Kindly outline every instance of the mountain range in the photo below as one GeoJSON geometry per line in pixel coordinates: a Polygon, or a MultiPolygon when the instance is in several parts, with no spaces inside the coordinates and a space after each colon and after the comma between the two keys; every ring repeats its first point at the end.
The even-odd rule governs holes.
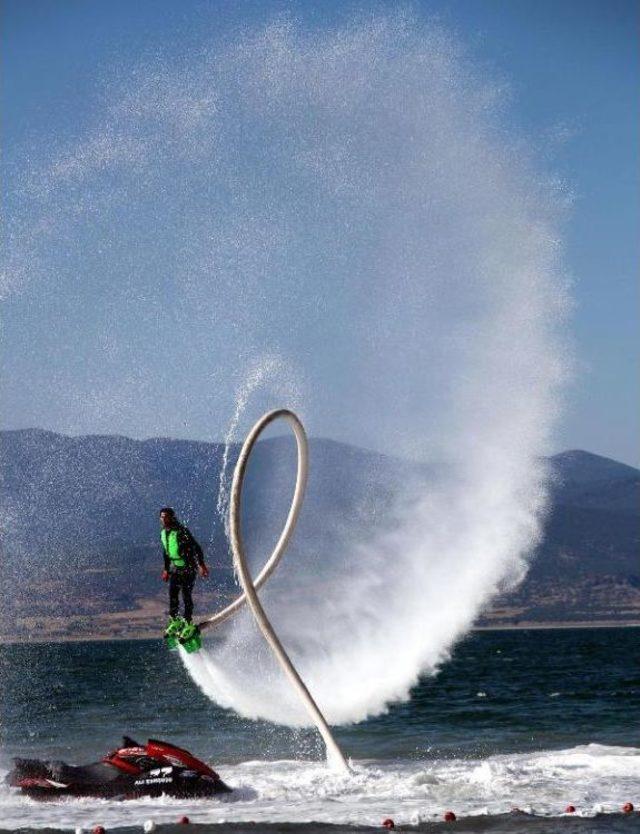
{"type": "MultiPolygon", "coordinates": [[[[0,432],[0,531],[2,552],[0,633],[2,637],[61,638],[156,633],[165,605],[165,591],[159,582],[158,508],[171,503],[204,546],[217,577],[215,587],[202,585],[198,604],[216,610],[235,590],[227,542],[216,508],[224,450],[223,444],[157,438],[141,441],[118,436],[71,437],[35,429],[0,432]]],[[[541,543],[532,556],[529,573],[519,589],[497,599],[478,621],[480,626],[516,626],[526,624],[640,622],[640,470],[585,451],[568,451],[550,458],[550,506],[541,543]]],[[[391,509],[398,486],[415,477],[438,477],[437,468],[416,464],[319,437],[310,441],[312,471],[295,547],[340,548],[356,530],[370,531],[393,523],[391,509]]],[[[251,549],[277,537],[290,497],[296,446],[290,438],[276,437],[259,443],[254,454],[245,495],[247,543],[251,549]]],[[[238,446],[228,449],[230,462],[236,461],[238,446]]]]}

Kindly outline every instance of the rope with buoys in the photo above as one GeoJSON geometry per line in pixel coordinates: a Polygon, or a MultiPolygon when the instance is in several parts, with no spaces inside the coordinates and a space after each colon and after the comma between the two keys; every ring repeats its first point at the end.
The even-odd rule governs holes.
{"type": "Polygon", "coordinates": [[[303,502],[308,473],[308,445],[305,431],[297,415],[288,409],[276,409],[265,414],[254,426],[243,444],[234,472],[230,500],[230,533],[235,569],[244,592],[225,608],[199,625],[200,630],[219,624],[228,618],[247,602],[262,633],[288,678],[298,693],[325,743],[328,762],[333,768],[348,772],[350,768],[323,715],[278,638],[259,600],[257,592],[273,572],[281,558],[292,536],[303,502]],[[241,508],[242,490],[248,462],[254,446],[262,432],[277,419],[285,419],[293,429],[297,446],[297,471],[295,489],[288,515],[281,534],[271,555],[254,581],[251,576],[245,557],[241,526],[241,508]]]}

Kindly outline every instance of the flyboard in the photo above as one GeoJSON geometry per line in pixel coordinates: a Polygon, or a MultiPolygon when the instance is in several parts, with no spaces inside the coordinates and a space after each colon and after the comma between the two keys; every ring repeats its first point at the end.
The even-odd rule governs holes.
{"type": "MultiPolygon", "coordinates": [[[[290,659],[275,632],[260,602],[257,592],[276,568],[293,534],[302,505],[307,481],[309,458],[307,437],[301,422],[295,413],[287,409],[277,409],[266,413],[257,421],[244,442],[234,471],[230,499],[230,536],[235,570],[243,590],[239,596],[217,614],[198,624],[198,632],[218,625],[232,616],[246,602],[249,606],[262,633],[287,677],[300,697],[325,743],[328,762],[334,769],[349,772],[348,764],[317,704],[290,659]],[[297,470],[295,488],[290,508],[281,534],[271,554],[255,580],[251,576],[246,560],[243,543],[241,524],[241,508],[242,490],[249,458],[256,442],[266,428],[278,419],[286,420],[294,431],[297,447],[297,470]]],[[[194,643],[185,647],[189,652],[199,649],[199,632],[194,643]]]]}

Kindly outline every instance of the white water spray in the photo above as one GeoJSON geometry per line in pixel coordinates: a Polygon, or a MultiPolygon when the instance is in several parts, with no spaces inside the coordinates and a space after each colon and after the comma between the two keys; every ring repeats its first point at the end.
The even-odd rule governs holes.
{"type": "Polygon", "coordinates": [[[268,380],[278,373],[284,373],[285,369],[281,358],[276,356],[266,356],[254,364],[236,394],[234,412],[225,435],[223,455],[219,476],[219,481],[216,508],[217,514],[220,520],[224,525],[227,538],[230,538],[229,517],[229,492],[230,486],[228,470],[230,450],[233,442],[237,440],[237,431],[240,420],[252,395],[268,380]]]}
{"type": "MultiPolygon", "coordinates": [[[[8,241],[16,280],[29,291],[55,274],[57,283],[21,319],[19,297],[8,320],[8,348],[28,354],[47,332],[46,350],[66,359],[36,387],[54,397],[57,427],[138,435],[161,434],[204,434],[207,426],[225,424],[234,399],[233,383],[256,355],[281,355],[305,383],[304,419],[311,436],[326,436],[439,466],[437,479],[415,475],[391,500],[371,489],[371,513],[392,512],[394,522],[385,532],[365,531],[350,516],[326,518],[326,537],[291,555],[260,595],[277,631],[330,722],[352,722],[383,711],[390,701],[406,698],[419,674],[433,670],[499,587],[519,581],[537,539],[545,501],[545,471],[539,457],[547,452],[565,365],[558,329],[566,303],[558,230],[562,193],[537,172],[524,147],[504,130],[503,92],[473,66],[453,39],[407,15],[373,17],[335,31],[305,31],[283,22],[233,38],[176,66],[140,67],[114,95],[98,127],[25,184],[8,241]],[[171,392],[171,409],[158,408],[158,390],[171,392]],[[92,329],[82,326],[88,306],[93,311],[92,329]],[[44,324],[54,316],[59,326],[54,332],[44,324]]],[[[294,725],[307,722],[247,616],[240,614],[188,668],[208,696],[243,715],[294,725]]],[[[236,413],[249,424],[269,403],[246,399],[236,413]]]]}

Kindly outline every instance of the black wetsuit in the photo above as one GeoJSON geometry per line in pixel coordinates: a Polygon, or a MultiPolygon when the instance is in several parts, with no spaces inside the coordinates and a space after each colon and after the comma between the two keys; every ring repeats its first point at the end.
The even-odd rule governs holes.
{"type": "Polygon", "coordinates": [[[179,614],[179,596],[181,590],[184,603],[184,619],[190,622],[193,614],[193,605],[192,592],[195,581],[198,566],[204,566],[204,559],[201,547],[188,529],[182,525],[177,525],[179,554],[185,562],[185,567],[176,567],[163,548],[164,570],[169,573],[169,614],[172,618],[179,614]]]}

